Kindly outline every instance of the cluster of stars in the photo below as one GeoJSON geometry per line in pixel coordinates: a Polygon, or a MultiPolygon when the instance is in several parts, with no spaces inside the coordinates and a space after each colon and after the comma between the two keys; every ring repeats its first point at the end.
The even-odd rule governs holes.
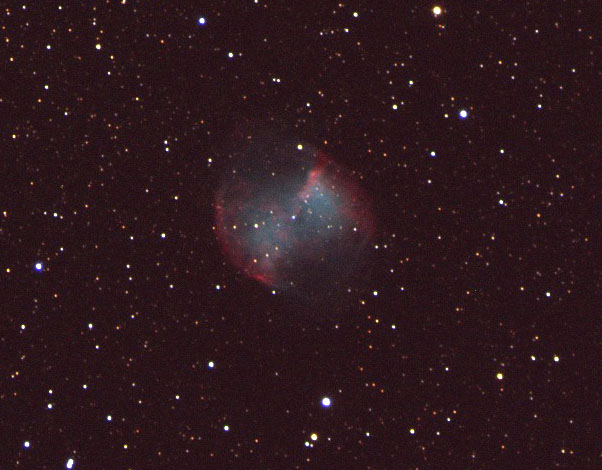
{"type": "MultiPolygon", "coordinates": [[[[116,468],[124,455],[164,467],[186,468],[205,460],[225,468],[249,455],[256,460],[245,468],[263,468],[278,454],[274,468],[302,468],[315,458],[313,449],[357,457],[364,468],[379,466],[361,451],[367,440],[407,467],[445,468],[445,456],[456,451],[459,468],[488,468],[500,452],[519,458],[543,449],[551,458],[550,467],[599,468],[602,454],[578,441],[598,424],[596,413],[582,413],[597,400],[595,371],[580,363],[585,345],[594,352],[600,337],[597,330],[599,173],[596,102],[599,32],[579,9],[548,10],[545,23],[538,14],[513,15],[511,10],[427,3],[395,16],[363,4],[336,3],[326,8],[297,10],[292,3],[283,16],[269,1],[253,0],[251,9],[222,2],[205,11],[193,6],[159,9],[123,0],[79,8],[38,2],[2,7],[5,80],[0,95],[0,103],[6,111],[7,165],[20,175],[2,180],[12,197],[0,202],[1,275],[3,284],[3,348],[8,351],[0,380],[0,405],[16,415],[7,426],[6,468],[76,468],[95,455],[101,468],[116,468]],[[286,158],[302,158],[313,151],[300,134],[352,172],[349,196],[337,211],[344,170],[305,188],[300,210],[264,208],[247,220],[228,219],[228,232],[268,240],[250,252],[261,276],[245,278],[246,264],[229,266],[218,249],[218,222],[210,220],[218,181],[228,180],[230,162],[246,175],[256,156],[232,152],[230,140],[258,138],[246,128],[263,130],[264,120],[285,126],[286,158]],[[299,227],[310,218],[316,233],[332,236],[304,277],[297,278],[283,226],[299,227]],[[358,254],[342,246],[340,234],[359,235],[372,212],[378,220],[366,265],[356,269],[360,282],[332,281],[358,254]],[[362,187],[376,202],[374,209],[356,212],[362,187]],[[330,273],[319,269],[337,249],[343,252],[330,273]],[[287,303],[285,291],[305,283],[310,287],[287,303]],[[348,301],[342,320],[331,321],[329,313],[348,301]],[[434,437],[454,432],[453,444],[434,437]]],[[[245,206],[255,178],[236,190],[236,206],[245,206]]],[[[312,231],[305,239],[302,258],[318,251],[312,231]]],[[[233,259],[241,256],[240,244],[232,243],[233,259]]]]}

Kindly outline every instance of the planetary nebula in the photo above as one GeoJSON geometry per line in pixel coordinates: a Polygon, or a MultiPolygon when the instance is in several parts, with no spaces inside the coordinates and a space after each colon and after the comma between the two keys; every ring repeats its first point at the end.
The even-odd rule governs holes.
{"type": "Polygon", "coordinates": [[[323,152],[308,145],[287,141],[265,139],[258,142],[251,140],[232,157],[234,164],[218,190],[215,203],[217,235],[223,252],[232,265],[245,275],[273,288],[320,300],[344,288],[360,267],[368,251],[374,228],[371,208],[366,195],[357,185],[351,172],[336,163],[323,152]]]}

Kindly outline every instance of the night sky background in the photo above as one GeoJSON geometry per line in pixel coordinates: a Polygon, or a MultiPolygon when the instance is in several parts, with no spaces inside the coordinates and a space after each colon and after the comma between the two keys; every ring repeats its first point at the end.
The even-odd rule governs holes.
{"type": "Polygon", "coordinates": [[[0,95],[0,469],[34,469],[281,469],[312,468],[413,469],[602,468],[602,399],[599,386],[602,348],[601,189],[602,7],[598,1],[308,2],[253,0],[207,2],[110,1],[4,2],[1,8],[0,95]],[[286,258],[290,275],[316,281],[293,293],[252,279],[220,247],[216,195],[234,168],[262,171],[263,160],[246,149],[253,139],[297,151],[295,143],[318,149],[347,171],[349,185],[368,195],[374,231],[358,265],[339,255],[331,257],[327,277],[322,264],[286,258]]]}

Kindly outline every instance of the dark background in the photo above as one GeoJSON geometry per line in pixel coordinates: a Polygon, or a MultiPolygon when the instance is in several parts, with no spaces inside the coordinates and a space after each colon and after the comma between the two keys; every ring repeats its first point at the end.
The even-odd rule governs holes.
{"type": "Polygon", "coordinates": [[[210,2],[106,1],[90,2],[7,2],[1,7],[0,110],[0,468],[57,469],[72,464],[75,469],[219,468],[274,469],[319,468],[414,469],[600,468],[602,463],[600,371],[601,243],[600,83],[602,79],[599,2],[445,2],[436,16],[431,2],[304,2],[253,0],[210,2]],[[240,127],[251,130],[262,122],[275,122],[289,138],[310,142],[356,173],[358,184],[373,196],[378,224],[370,275],[345,298],[343,319],[335,322],[318,308],[299,312],[294,303],[243,277],[224,260],[215,237],[213,200],[228,160],[228,143],[240,127]],[[325,395],[333,401],[328,409],[320,405],[325,395]]]}

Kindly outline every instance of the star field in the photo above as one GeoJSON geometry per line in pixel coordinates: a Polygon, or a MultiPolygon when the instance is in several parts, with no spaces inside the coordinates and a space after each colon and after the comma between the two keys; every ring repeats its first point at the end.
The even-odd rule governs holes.
{"type": "Polygon", "coordinates": [[[601,213],[602,209],[600,7],[596,2],[351,2],[302,3],[262,0],[187,2],[108,0],[100,2],[9,2],[1,7],[0,166],[0,469],[324,469],[499,469],[602,468],[602,402],[598,374],[602,340],[601,213]],[[310,149],[337,162],[328,178],[306,167],[305,200],[277,212],[263,192],[243,192],[244,185],[230,185],[231,218],[222,215],[220,187],[242,175],[260,174],[272,192],[282,194],[276,161],[310,149]],[[248,236],[242,263],[224,249],[224,234],[234,234],[238,223],[248,236]],[[266,264],[252,277],[248,265],[267,252],[281,264],[266,264]],[[364,231],[361,264],[355,260],[354,227],[364,231]],[[282,226],[299,226],[289,215],[310,220],[309,230],[283,232],[282,226]],[[275,144],[290,142],[282,154],[272,152],[275,144]],[[319,236],[331,243],[311,252],[319,236]],[[353,206],[364,193],[371,205],[353,206]],[[305,286],[291,294],[283,286],[305,286]],[[268,275],[286,282],[265,282],[268,275]]]}

